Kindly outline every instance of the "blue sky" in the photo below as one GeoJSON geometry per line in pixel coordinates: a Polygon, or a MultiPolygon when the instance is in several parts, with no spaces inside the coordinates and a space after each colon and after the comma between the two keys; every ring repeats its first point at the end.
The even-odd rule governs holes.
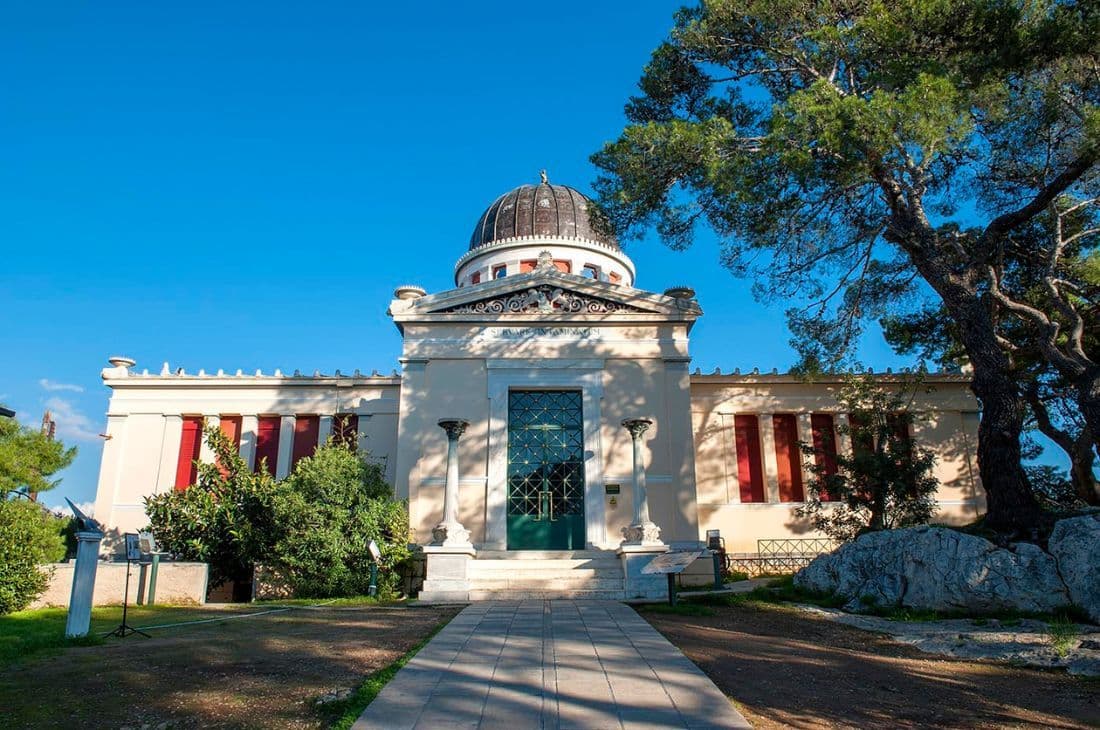
{"type": "MultiPolygon", "coordinates": [[[[587,157],[622,129],[622,108],[652,50],[668,32],[678,2],[561,0],[551,5],[506,3],[265,3],[8,2],[0,12],[0,248],[3,252],[0,318],[7,356],[0,360],[0,399],[33,424],[47,407],[55,413],[61,437],[81,452],[47,502],[93,500],[109,393],[98,377],[109,355],[122,353],[155,372],[165,360],[189,370],[388,370],[396,366],[400,338],[384,312],[396,285],[415,282],[433,292],[453,286],[453,269],[481,212],[497,195],[548,170],[551,179],[587,191],[595,174],[587,157]]],[[[705,314],[694,332],[692,349],[698,367],[785,369],[794,361],[780,309],[754,303],[748,281],[735,279],[719,266],[717,243],[705,234],[688,253],[671,252],[653,239],[629,245],[641,287],[658,291],[681,282],[694,285],[705,314]]],[[[877,368],[907,365],[875,335],[865,340],[861,359],[877,368]]]]}

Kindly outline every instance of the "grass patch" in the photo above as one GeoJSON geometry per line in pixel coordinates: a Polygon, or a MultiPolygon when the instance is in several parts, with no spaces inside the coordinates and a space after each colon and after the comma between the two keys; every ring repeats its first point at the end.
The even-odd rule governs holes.
{"type": "Polygon", "coordinates": [[[402,602],[395,599],[387,599],[371,596],[360,595],[336,598],[305,598],[283,599],[271,599],[254,601],[252,605],[267,608],[276,608],[282,606],[312,606],[317,605],[327,607],[342,607],[375,606],[385,605],[402,602]]]}
{"type": "Polygon", "coordinates": [[[393,677],[448,623],[449,619],[440,623],[411,649],[388,666],[369,675],[359,687],[348,698],[319,706],[319,712],[326,725],[334,730],[348,730],[393,677]]]}
{"type": "Polygon", "coordinates": [[[696,597],[681,598],[675,606],[667,604],[645,604],[637,606],[635,609],[648,613],[688,616],[698,617],[716,615],[716,610],[693,599],[696,597]]]}
{"type": "Polygon", "coordinates": [[[1052,646],[1057,654],[1061,657],[1065,657],[1078,637],[1080,632],[1077,624],[1065,616],[1059,616],[1047,622],[1047,628],[1052,646]]]}
{"type": "Polygon", "coordinates": [[[723,583],[734,583],[749,580],[750,576],[747,572],[735,570],[726,572],[723,578],[723,583]]]}

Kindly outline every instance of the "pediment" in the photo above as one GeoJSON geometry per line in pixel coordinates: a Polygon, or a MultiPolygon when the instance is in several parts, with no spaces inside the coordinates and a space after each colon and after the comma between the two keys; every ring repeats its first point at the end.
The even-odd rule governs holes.
{"type": "Polygon", "coordinates": [[[406,313],[427,315],[545,316],[578,315],[668,315],[700,314],[697,304],[691,300],[678,300],[667,296],[557,271],[536,271],[426,296],[416,300],[406,313]]]}

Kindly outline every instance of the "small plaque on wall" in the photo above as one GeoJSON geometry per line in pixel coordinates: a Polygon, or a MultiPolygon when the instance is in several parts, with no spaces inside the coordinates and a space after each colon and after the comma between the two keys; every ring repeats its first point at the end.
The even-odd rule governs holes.
{"type": "Polygon", "coordinates": [[[616,495],[620,494],[620,484],[605,484],[605,495],[616,495]]]}

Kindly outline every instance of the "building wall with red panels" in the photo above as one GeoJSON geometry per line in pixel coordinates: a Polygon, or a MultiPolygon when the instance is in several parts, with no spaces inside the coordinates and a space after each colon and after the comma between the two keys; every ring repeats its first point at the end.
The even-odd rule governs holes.
{"type": "Polygon", "coordinates": [[[754,415],[736,415],[735,420],[735,432],[740,498],[741,503],[764,502],[765,500],[760,436],[758,418],[754,415]]]}
{"type": "Polygon", "coordinates": [[[197,477],[197,461],[200,453],[202,440],[202,429],[204,420],[202,416],[184,416],[182,420],[182,430],[174,488],[180,491],[194,484],[197,477]]]}
{"type": "Polygon", "coordinates": [[[294,437],[291,464],[291,470],[300,459],[313,455],[318,445],[319,433],[319,415],[298,415],[295,421],[294,437]]]}
{"type": "MultiPolygon", "coordinates": [[[[812,443],[815,451],[814,456],[815,464],[827,475],[834,475],[838,472],[837,457],[837,440],[833,416],[825,413],[815,413],[811,415],[812,443]]],[[[826,492],[822,492],[821,497],[822,501],[831,501],[831,496],[826,492]]]]}
{"type": "Polygon", "coordinates": [[[802,478],[797,419],[794,414],[774,414],[773,421],[779,496],[781,502],[804,502],[804,491],[802,478]]]}
{"type": "Polygon", "coordinates": [[[332,430],[332,439],[334,443],[355,447],[358,439],[358,414],[351,414],[343,413],[333,415],[332,430]]]}
{"type": "Polygon", "coordinates": [[[266,463],[266,470],[271,476],[275,476],[277,463],[281,420],[281,416],[259,416],[257,420],[256,448],[255,452],[254,471],[259,471],[262,463],[266,463]]]}

